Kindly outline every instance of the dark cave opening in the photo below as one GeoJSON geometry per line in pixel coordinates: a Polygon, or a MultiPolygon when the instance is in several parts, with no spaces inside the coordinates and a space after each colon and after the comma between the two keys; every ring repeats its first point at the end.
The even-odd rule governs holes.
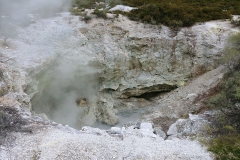
{"type": "Polygon", "coordinates": [[[135,98],[141,98],[145,99],[149,101],[151,101],[155,98],[160,96],[161,95],[166,94],[164,93],[169,93],[166,91],[157,91],[153,92],[148,92],[141,94],[143,95],[137,96],[132,96],[135,98]]]}

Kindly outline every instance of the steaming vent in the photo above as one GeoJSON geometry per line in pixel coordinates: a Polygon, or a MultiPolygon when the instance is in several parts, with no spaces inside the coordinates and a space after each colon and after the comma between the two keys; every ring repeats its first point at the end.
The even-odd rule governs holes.
{"type": "MultiPolygon", "coordinates": [[[[132,109],[120,112],[116,106],[116,104],[122,107],[119,103],[114,103],[115,100],[108,91],[99,92],[100,82],[99,74],[104,74],[105,64],[103,64],[101,55],[96,54],[91,50],[83,49],[87,39],[78,33],[69,23],[74,18],[67,13],[60,13],[67,11],[71,5],[71,0],[31,0],[11,3],[13,0],[6,1],[2,0],[0,3],[0,12],[2,16],[0,18],[0,41],[3,45],[1,48],[14,49],[13,39],[20,40],[19,51],[19,56],[23,52],[30,53],[18,58],[20,64],[27,68],[32,65],[28,76],[31,77],[31,84],[24,90],[31,98],[32,110],[38,114],[40,114],[44,117],[65,125],[79,129],[85,126],[92,126],[101,128],[102,123],[109,125],[107,127],[118,124],[120,126],[131,120],[134,114],[127,114],[132,113],[132,109]]],[[[137,112],[135,117],[139,117],[137,112]]]]}
{"type": "Polygon", "coordinates": [[[99,74],[97,68],[87,63],[85,65],[79,64],[79,57],[76,57],[69,59],[65,57],[59,57],[57,61],[50,67],[46,68],[43,72],[38,75],[36,85],[38,82],[38,93],[33,96],[32,101],[32,107],[35,112],[44,116],[56,122],[64,125],[68,125],[74,128],[80,129],[84,126],[91,126],[96,120],[95,111],[99,88],[99,74]]]}

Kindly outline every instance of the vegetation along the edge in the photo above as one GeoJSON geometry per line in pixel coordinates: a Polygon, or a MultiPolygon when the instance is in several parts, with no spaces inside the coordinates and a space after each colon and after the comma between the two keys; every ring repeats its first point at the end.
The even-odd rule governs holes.
{"type": "Polygon", "coordinates": [[[225,75],[223,80],[216,89],[216,93],[208,99],[208,104],[210,108],[218,111],[215,118],[213,125],[211,129],[211,133],[215,138],[211,141],[208,149],[216,154],[217,159],[226,160],[240,160],[240,32],[236,35],[232,36],[229,40],[228,45],[224,51],[225,55],[221,61],[228,64],[230,68],[229,73],[225,75]]]}
{"type": "MultiPolygon", "coordinates": [[[[112,6],[120,4],[131,6],[137,8],[128,13],[122,13],[129,17],[132,20],[140,21],[145,23],[158,24],[162,24],[174,28],[183,27],[187,27],[191,26],[197,22],[203,22],[211,20],[226,19],[230,19],[231,15],[235,15],[240,14],[240,0],[147,0],[88,0],[76,0],[73,6],[80,8],[96,8],[96,2],[103,2],[112,6]]],[[[105,7],[103,3],[101,7],[105,7]]]]}

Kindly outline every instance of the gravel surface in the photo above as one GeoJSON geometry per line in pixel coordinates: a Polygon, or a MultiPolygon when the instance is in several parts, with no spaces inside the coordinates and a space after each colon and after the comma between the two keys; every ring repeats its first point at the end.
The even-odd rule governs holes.
{"type": "Polygon", "coordinates": [[[61,126],[59,127],[50,127],[39,130],[32,134],[27,134],[15,133],[13,134],[16,138],[15,142],[10,147],[6,148],[2,146],[0,154],[1,159],[22,159],[26,160],[31,159],[49,160],[58,159],[72,159],[70,160],[80,159],[84,160],[89,159],[126,159],[130,160],[135,159],[140,159],[149,160],[154,159],[159,160],[163,159],[168,160],[180,159],[187,160],[187,159],[208,160],[212,159],[211,154],[197,142],[186,139],[179,139],[165,140],[145,130],[136,130],[131,128],[125,129],[124,128],[120,134],[112,134],[103,130],[88,127],[84,127],[82,131],[78,131],[71,129],[68,127],[61,126]]]}

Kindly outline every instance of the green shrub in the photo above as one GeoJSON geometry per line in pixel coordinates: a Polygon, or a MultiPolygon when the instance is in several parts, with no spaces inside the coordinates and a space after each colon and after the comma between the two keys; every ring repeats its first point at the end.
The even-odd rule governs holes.
{"type": "Polygon", "coordinates": [[[219,84],[215,91],[216,93],[208,99],[208,105],[210,108],[220,110],[221,112],[217,115],[213,121],[214,134],[216,135],[220,135],[229,134],[228,130],[227,132],[225,126],[231,126],[238,132],[240,132],[240,33],[237,34],[232,36],[231,36],[228,41],[226,48],[224,50],[224,55],[222,59],[221,58],[221,63],[229,64],[229,66],[231,70],[224,76],[223,80],[219,84]]]}
{"type": "Polygon", "coordinates": [[[93,13],[94,14],[99,18],[107,19],[107,13],[106,15],[107,11],[105,10],[103,10],[95,9],[93,13]]]}
{"type": "Polygon", "coordinates": [[[82,16],[80,15],[82,15],[82,11],[78,9],[71,9],[71,13],[74,15],[82,16]]]}
{"type": "Polygon", "coordinates": [[[117,5],[122,4],[122,0],[109,0],[108,2],[111,7],[113,7],[117,5]]]}
{"type": "Polygon", "coordinates": [[[136,20],[150,22],[149,20],[147,21],[145,16],[148,15],[148,17],[152,17],[157,23],[160,23],[168,26],[174,28],[185,27],[192,26],[194,23],[199,22],[203,22],[211,20],[222,19],[228,19],[232,16],[230,16],[230,12],[226,12],[224,11],[213,3],[209,3],[209,5],[207,6],[203,6],[198,3],[194,1],[187,2],[183,0],[175,1],[171,3],[167,1],[163,0],[164,1],[153,3],[147,4],[147,6],[144,2],[141,7],[138,7],[138,9],[133,10],[127,14],[131,20],[136,20]]]}
{"type": "Polygon", "coordinates": [[[212,140],[209,147],[209,151],[211,151],[216,154],[216,159],[223,160],[239,160],[240,158],[240,134],[236,135],[226,136],[221,136],[212,140]]]}
{"type": "Polygon", "coordinates": [[[74,6],[76,6],[79,8],[97,8],[95,1],[96,2],[104,2],[108,3],[112,7],[118,4],[128,5],[134,7],[139,8],[127,13],[122,12],[130,18],[130,19],[152,24],[163,24],[173,28],[184,27],[191,26],[197,22],[203,22],[211,20],[224,19],[231,19],[231,14],[240,15],[240,0],[233,0],[229,1],[223,0],[176,0],[172,1],[166,0],[116,0],[75,0],[74,6]]]}
{"type": "MultiPolygon", "coordinates": [[[[230,36],[230,38],[228,40],[227,46],[225,48],[223,52],[223,58],[220,59],[219,63],[227,63],[231,66],[228,67],[232,68],[237,67],[240,61],[240,33],[239,33],[237,34],[236,34],[232,36],[230,36]]],[[[239,68],[237,69],[240,69],[240,65],[239,68]]]]}
{"type": "Polygon", "coordinates": [[[95,6],[95,2],[103,2],[99,0],[76,0],[73,2],[73,6],[80,8],[94,8],[95,6]]]}
{"type": "Polygon", "coordinates": [[[221,110],[223,114],[221,114],[218,116],[224,118],[224,119],[223,123],[219,121],[215,121],[218,126],[220,130],[221,130],[224,125],[230,125],[235,127],[239,132],[240,130],[240,106],[237,105],[240,105],[240,71],[233,71],[231,72],[225,76],[224,81],[221,82],[217,90],[218,93],[216,94],[210,98],[208,103],[211,108],[221,110]]]}

